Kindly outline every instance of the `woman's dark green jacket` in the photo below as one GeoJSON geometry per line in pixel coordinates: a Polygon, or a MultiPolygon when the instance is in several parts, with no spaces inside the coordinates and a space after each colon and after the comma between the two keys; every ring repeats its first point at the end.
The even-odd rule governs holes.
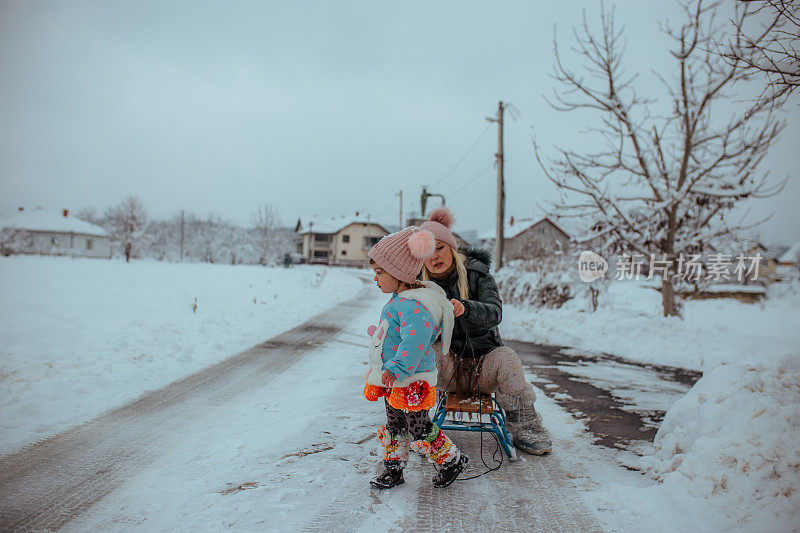
{"type": "Polygon", "coordinates": [[[447,280],[433,280],[446,291],[448,299],[455,298],[461,301],[465,307],[465,313],[456,319],[451,342],[451,351],[466,358],[479,357],[497,347],[503,346],[497,326],[502,321],[502,304],[495,280],[489,272],[491,257],[487,251],[473,248],[461,250],[465,254],[469,293],[469,299],[463,300],[460,296],[458,288],[458,274],[455,270],[447,280]]]}

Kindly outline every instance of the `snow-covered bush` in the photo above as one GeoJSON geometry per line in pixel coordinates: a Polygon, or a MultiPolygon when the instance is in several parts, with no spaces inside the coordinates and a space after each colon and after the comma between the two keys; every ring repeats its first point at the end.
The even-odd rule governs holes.
{"type": "Polygon", "coordinates": [[[705,374],[688,393],[669,409],[654,441],[655,454],[644,459],[650,473],[675,491],[703,500],[704,504],[714,506],[716,516],[729,516],[733,525],[745,528],[749,525],[759,531],[794,531],[800,523],[800,394],[800,352],[773,362],[754,365],[741,363],[720,365],[705,374]]]}
{"type": "Polygon", "coordinates": [[[3,228],[0,231],[0,254],[7,256],[15,253],[19,253],[30,247],[31,237],[27,232],[14,228],[3,228]]]}
{"type": "Polygon", "coordinates": [[[603,279],[587,283],[582,281],[578,275],[577,258],[569,254],[563,254],[528,260],[517,260],[508,262],[495,276],[502,300],[507,303],[515,305],[530,306],[537,308],[552,308],[559,309],[569,301],[574,299],[591,311],[596,310],[599,297],[607,290],[608,281],[603,279]]]}

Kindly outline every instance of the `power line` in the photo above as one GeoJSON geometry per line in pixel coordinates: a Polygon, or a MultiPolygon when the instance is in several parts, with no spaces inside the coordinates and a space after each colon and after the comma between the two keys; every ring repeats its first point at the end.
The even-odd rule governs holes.
{"type": "Polygon", "coordinates": [[[430,186],[432,189],[440,184],[451,175],[474,149],[479,143],[492,126],[491,122],[486,127],[475,142],[473,143],[467,151],[449,171],[440,178],[437,182],[430,186]]]}
{"type": "Polygon", "coordinates": [[[455,192],[448,196],[452,198],[461,192],[483,175],[494,166],[494,163],[491,163],[488,165],[469,180],[459,189],[455,192]]]}

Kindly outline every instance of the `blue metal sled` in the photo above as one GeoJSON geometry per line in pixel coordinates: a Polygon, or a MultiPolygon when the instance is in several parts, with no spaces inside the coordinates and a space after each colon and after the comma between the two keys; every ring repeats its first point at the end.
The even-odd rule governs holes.
{"type": "Polygon", "coordinates": [[[493,395],[485,394],[479,396],[461,396],[454,393],[445,393],[438,401],[433,419],[434,423],[444,431],[491,432],[496,436],[503,450],[510,460],[515,461],[517,457],[516,451],[513,445],[512,436],[506,428],[506,414],[493,395]],[[446,418],[450,414],[450,419],[446,418]],[[488,422],[484,419],[488,417],[488,422]]]}

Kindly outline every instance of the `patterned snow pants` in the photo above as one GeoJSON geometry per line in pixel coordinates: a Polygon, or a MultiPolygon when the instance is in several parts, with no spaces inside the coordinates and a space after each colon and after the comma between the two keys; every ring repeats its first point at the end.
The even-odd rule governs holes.
{"type": "Polygon", "coordinates": [[[414,411],[405,411],[394,408],[385,400],[387,416],[386,426],[381,426],[378,430],[378,439],[384,447],[384,464],[386,468],[401,469],[405,467],[408,457],[410,448],[426,456],[437,465],[442,465],[460,457],[460,452],[452,442],[430,419],[428,410],[414,411]]]}

